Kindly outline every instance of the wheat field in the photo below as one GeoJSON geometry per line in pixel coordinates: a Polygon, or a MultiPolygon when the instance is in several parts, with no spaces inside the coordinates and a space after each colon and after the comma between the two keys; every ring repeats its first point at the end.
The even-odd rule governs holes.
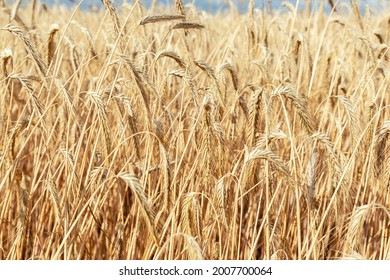
{"type": "Polygon", "coordinates": [[[388,47],[390,40],[390,13],[371,11],[362,14],[355,1],[326,13],[321,8],[300,10],[287,2],[285,12],[254,9],[254,0],[249,1],[248,12],[242,15],[232,4],[229,11],[212,15],[176,0],[168,7],[144,7],[141,1],[114,5],[108,0],[102,0],[103,9],[85,10],[46,6],[35,0],[23,7],[18,0],[12,6],[3,0],[0,21],[0,259],[93,259],[170,259],[245,260],[256,259],[279,260],[390,259],[390,88],[390,69],[388,47]]]}

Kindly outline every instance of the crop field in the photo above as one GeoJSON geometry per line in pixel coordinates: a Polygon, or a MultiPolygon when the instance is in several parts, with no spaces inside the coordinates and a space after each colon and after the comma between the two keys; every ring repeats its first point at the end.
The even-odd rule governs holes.
{"type": "Polygon", "coordinates": [[[0,259],[59,260],[169,259],[244,260],[256,259],[287,260],[390,259],[390,52],[390,12],[362,11],[354,0],[340,8],[329,1],[334,8],[329,14],[322,9],[310,10],[308,1],[305,9],[299,10],[288,2],[284,11],[255,10],[253,0],[249,1],[248,12],[242,15],[234,6],[224,13],[209,14],[176,0],[168,7],[153,5],[146,9],[139,0],[115,5],[110,0],[102,0],[102,9],[88,10],[43,5],[34,0],[24,6],[18,1],[12,5],[3,0],[0,23],[0,259]]]}

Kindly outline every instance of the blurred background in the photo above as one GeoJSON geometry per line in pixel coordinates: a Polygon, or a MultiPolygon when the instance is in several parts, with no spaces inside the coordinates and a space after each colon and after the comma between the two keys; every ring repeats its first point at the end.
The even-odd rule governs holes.
{"type": "MultiPolygon", "coordinates": [[[[186,4],[190,3],[201,9],[213,13],[219,12],[229,8],[229,2],[234,3],[240,12],[245,12],[247,8],[249,0],[182,0],[186,4]]],[[[360,5],[363,14],[368,6],[373,12],[378,11],[379,12],[388,7],[390,2],[389,0],[356,0],[360,5]]],[[[264,7],[269,10],[271,9],[276,10],[283,9],[282,4],[284,2],[290,2],[295,5],[298,1],[294,0],[255,0],[255,6],[260,9],[264,7]]],[[[342,9],[343,5],[350,5],[350,0],[311,0],[311,6],[315,9],[319,7],[322,1],[324,4],[325,10],[329,12],[331,9],[330,2],[339,3],[340,9],[342,9]]],[[[39,0],[43,3],[52,5],[54,4],[58,5],[60,4],[70,6],[79,3],[79,0],[39,0]]],[[[140,0],[145,6],[150,7],[153,2],[158,5],[173,5],[174,0],[140,0]]],[[[84,0],[82,4],[82,9],[87,9],[93,7],[101,7],[101,0],[84,0]]],[[[115,5],[119,5],[124,2],[129,2],[127,3],[135,2],[135,0],[117,0],[113,1],[115,5]]],[[[299,0],[299,7],[304,9],[306,0],[299,0]]],[[[11,4],[16,0],[7,0],[7,3],[11,4]]],[[[23,0],[24,3],[28,3],[32,0],[23,0]]]]}

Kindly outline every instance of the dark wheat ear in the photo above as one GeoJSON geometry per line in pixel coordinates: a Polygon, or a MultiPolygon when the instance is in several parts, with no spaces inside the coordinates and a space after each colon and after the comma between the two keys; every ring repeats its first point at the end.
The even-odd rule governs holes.
{"type": "Polygon", "coordinates": [[[50,29],[48,38],[47,43],[47,65],[50,65],[52,61],[54,55],[55,49],[55,45],[54,38],[55,34],[59,31],[59,27],[58,24],[53,24],[50,29]]]}
{"type": "Polygon", "coordinates": [[[376,171],[377,175],[381,174],[383,171],[383,165],[386,164],[386,159],[384,158],[388,157],[389,148],[387,142],[388,142],[388,138],[390,134],[390,119],[386,120],[380,128],[374,139],[374,143],[376,151],[376,158],[375,162],[376,166],[376,171]]]}
{"type": "Polygon", "coordinates": [[[221,72],[226,69],[229,73],[230,73],[233,85],[234,90],[237,91],[238,91],[239,83],[238,75],[236,70],[231,62],[227,62],[219,67],[219,71],[217,72],[221,72]]]}
{"type": "Polygon", "coordinates": [[[139,23],[139,25],[144,25],[152,23],[156,23],[168,21],[179,20],[183,20],[185,19],[185,15],[154,15],[152,16],[148,16],[142,19],[139,23]]]}
{"type": "Polygon", "coordinates": [[[172,29],[182,29],[186,30],[193,29],[204,29],[205,27],[204,25],[200,23],[190,22],[180,22],[182,23],[178,23],[173,26],[172,29]]]}
{"type": "Polygon", "coordinates": [[[13,68],[13,54],[12,49],[8,48],[5,49],[0,52],[1,65],[0,63],[2,69],[3,75],[6,78],[6,80],[13,68]],[[11,70],[11,71],[8,71],[8,68],[12,69],[11,70]],[[6,66],[9,65],[11,66],[6,66]]]}
{"type": "Polygon", "coordinates": [[[329,4],[333,11],[334,10],[336,13],[337,11],[337,10],[336,6],[334,2],[334,0],[328,0],[329,4]]]}
{"type": "Polygon", "coordinates": [[[186,15],[183,4],[182,0],[175,0],[175,7],[178,12],[180,12],[181,15],[186,15]]]}
{"type": "Polygon", "coordinates": [[[306,171],[307,181],[307,200],[309,205],[310,205],[315,202],[316,193],[316,189],[317,171],[316,172],[317,166],[318,156],[317,152],[313,152],[313,153],[307,165],[306,171]]]}

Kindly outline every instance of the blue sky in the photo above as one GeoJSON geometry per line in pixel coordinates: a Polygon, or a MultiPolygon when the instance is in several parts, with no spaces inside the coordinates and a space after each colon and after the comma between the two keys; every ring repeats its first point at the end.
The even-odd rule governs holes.
{"type": "MultiPolygon", "coordinates": [[[[218,10],[226,6],[225,0],[184,0],[185,3],[194,2],[197,7],[208,10],[212,9],[212,11],[218,10]]],[[[388,1],[382,0],[375,1],[373,0],[360,0],[362,8],[363,10],[367,3],[371,8],[380,10],[381,5],[383,5],[388,1]]],[[[73,2],[71,0],[41,0],[41,2],[53,4],[54,3],[59,3],[67,5],[71,4],[73,2]]],[[[100,0],[83,0],[83,6],[86,7],[91,4],[102,5],[100,0]]],[[[249,0],[231,0],[244,9],[247,7],[249,0]]],[[[278,8],[285,0],[272,0],[273,8],[278,8]]],[[[171,5],[175,0],[158,0],[158,3],[166,4],[167,3],[171,5]]],[[[255,0],[255,4],[259,9],[263,0],[255,0]]],[[[141,0],[141,2],[147,5],[149,3],[153,0],[141,0]]],[[[119,4],[123,2],[123,0],[115,0],[114,3],[119,4]]],[[[301,6],[305,6],[304,5],[305,0],[300,0],[301,6]]],[[[340,2],[345,2],[349,3],[349,0],[340,0],[340,2]]],[[[296,0],[291,0],[287,2],[296,3],[296,0]]],[[[320,0],[313,0],[313,3],[318,2],[320,0]]],[[[126,0],[130,3],[135,0],[126,0]]],[[[11,0],[7,0],[8,4],[12,2],[11,0]]],[[[72,0],[75,2],[79,2],[79,0],[72,0]]],[[[269,0],[264,0],[265,4],[269,0]]],[[[26,2],[27,0],[22,1],[26,2]]],[[[329,1],[325,1],[326,3],[329,1]]]]}

